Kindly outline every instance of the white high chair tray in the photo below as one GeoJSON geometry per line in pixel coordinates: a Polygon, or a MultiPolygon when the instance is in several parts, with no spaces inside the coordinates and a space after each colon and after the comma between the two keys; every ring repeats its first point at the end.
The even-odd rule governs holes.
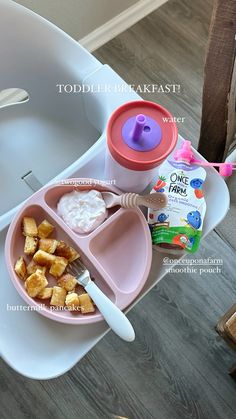
{"type": "MultiPolygon", "coordinates": [[[[4,243],[7,227],[1,233],[0,243],[1,247],[1,264],[2,268],[0,297],[1,301],[1,354],[4,360],[14,369],[25,376],[36,379],[49,379],[63,374],[76,364],[109,330],[105,322],[82,326],[74,326],[61,324],[45,318],[32,311],[9,311],[10,306],[21,306],[27,307],[16,291],[8,277],[5,266],[4,257],[4,243]]],[[[211,168],[207,170],[206,190],[207,211],[203,231],[204,237],[221,221],[227,212],[229,205],[229,194],[225,183],[215,170],[211,168]]],[[[92,149],[78,161],[78,165],[72,177],[92,177],[103,179],[104,157],[105,142],[101,140],[95,154],[92,149]]],[[[153,259],[151,272],[147,281],[139,296],[129,309],[133,307],[167,272],[163,266],[163,257],[172,256],[167,254],[164,255],[155,251],[153,259]]]]}

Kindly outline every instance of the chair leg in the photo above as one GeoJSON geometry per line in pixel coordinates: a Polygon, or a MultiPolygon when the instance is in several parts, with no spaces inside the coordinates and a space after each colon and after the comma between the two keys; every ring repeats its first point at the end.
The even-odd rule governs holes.
{"type": "Polygon", "coordinates": [[[234,304],[219,320],[215,328],[218,334],[227,342],[230,347],[236,351],[236,344],[234,340],[230,334],[229,333],[226,327],[226,324],[229,320],[236,312],[236,304],[234,304]]]}
{"type": "Polygon", "coordinates": [[[224,1],[220,0],[216,0],[214,4],[209,36],[207,52],[204,73],[204,81],[202,105],[202,115],[201,128],[198,151],[210,161],[216,162],[220,162],[226,157],[226,153],[234,136],[235,128],[235,103],[236,91],[235,87],[236,79],[236,64],[235,66],[236,48],[235,36],[236,30],[236,4],[235,0],[230,0],[224,1]]]}
{"type": "MultiPolygon", "coordinates": [[[[236,304],[234,304],[219,320],[215,328],[218,333],[227,343],[232,349],[236,350],[236,344],[234,340],[232,340],[232,336],[230,336],[226,327],[226,324],[229,320],[236,312],[236,304]]],[[[236,380],[236,364],[235,364],[229,369],[229,374],[232,378],[236,380]]]]}
{"type": "Polygon", "coordinates": [[[235,381],[236,379],[236,364],[235,364],[230,368],[229,373],[229,374],[235,381]]]}

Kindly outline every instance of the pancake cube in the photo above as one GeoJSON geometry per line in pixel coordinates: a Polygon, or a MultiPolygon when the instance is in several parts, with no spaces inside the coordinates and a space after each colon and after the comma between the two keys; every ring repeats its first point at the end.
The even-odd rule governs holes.
{"type": "Polygon", "coordinates": [[[66,291],[65,289],[57,286],[54,286],[53,288],[52,295],[51,299],[50,304],[56,306],[64,306],[67,292],[66,291]]]}
{"type": "Polygon", "coordinates": [[[38,235],[38,231],[35,219],[31,217],[24,217],[23,220],[23,235],[27,236],[34,237],[38,235]]]}
{"type": "Polygon", "coordinates": [[[16,262],[15,267],[14,266],[15,271],[19,277],[23,280],[25,280],[26,274],[27,272],[26,267],[26,263],[23,257],[21,255],[16,262]]]}
{"type": "Polygon", "coordinates": [[[25,240],[24,249],[24,253],[27,255],[33,255],[36,251],[38,243],[38,239],[35,237],[30,236],[26,236],[25,240]]]}
{"type": "Polygon", "coordinates": [[[47,238],[52,232],[54,230],[54,226],[51,224],[46,220],[45,220],[41,222],[41,223],[38,227],[38,237],[44,239],[42,238],[47,238]]]}
{"type": "Polygon", "coordinates": [[[55,259],[54,262],[53,262],[49,271],[50,274],[57,278],[59,278],[64,272],[68,264],[68,260],[63,257],[55,256],[54,255],[55,259]]]}
{"type": "Polygon", "coordinates": [[[44,239],[40,239],[39,242],[39,249],[51,254],[53,254],[55,251],[57,247],[58,241],[54,239],[46,238],[44,239]]]}
{"type": "Polygon", "coordinates": [[[74,290],[77,283],[77,281],[75,277],[67,273],[60,277],[57,282],[59,286],[63,288],[67,291],[72,291],[74,290]]]}
{"type": "Polygon", "coordinates": [[[80,305],[81,313],[86,314],[86,313],[90,313],[95,311],[95,307],[92,300],[91,300],[90,296],[86,293],[79,295],[80,305]]]}
{"type": "Polygon", "coordinates": [[[36,263],[42,266],[51,266],[55,260],[56,258],[56,256],[48,253],[42,250],[39,250],[34,254],[33,259],[36,263]]]}
{"type": "Polygon", "coordinates": [[[36,297],[48,284],[47,278],[45,276],[42,272],[41,270],[36,270],[36,272],[31,275],[26,279],[25,283],[25,287],[27,292],[30,297],[36,297]]]}

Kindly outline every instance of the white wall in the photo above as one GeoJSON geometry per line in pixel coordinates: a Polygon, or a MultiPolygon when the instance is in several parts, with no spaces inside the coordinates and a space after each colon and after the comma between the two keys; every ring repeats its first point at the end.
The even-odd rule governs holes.
{"type": "Polygon", "coordinates": [[[139,0],[15,0],[16,2],[29,8],[54,23],[77,40],[82,38],[114,17],[137,2],[139,0]]]}

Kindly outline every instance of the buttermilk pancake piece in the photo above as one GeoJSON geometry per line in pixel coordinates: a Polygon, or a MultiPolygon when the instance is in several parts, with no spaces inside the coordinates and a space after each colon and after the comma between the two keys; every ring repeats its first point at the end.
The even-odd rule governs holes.
{"type": "Polygon", "coordinates": [[[80,308],[80,300],[78,294],[74,292],[70,292],[72,293],[68,293],[66,297],[65,303],[69,310],[72,311],[77,310],[77,312],[80,308]]]}
{"type": "Polygon", "coordinates": [[[60,277],[57,282],[59,286],[63,288],[67,291],[73,291],[75,288],[77,284],[77,281],[75,277],[68,273],[60,277]]]}
{"type": "Polygon", "coordinates": [[[80,309],[82,314],[90,313],[95,311],[95,307],[92,300],[88,294],[86,293],[79,295],[80,307],[80,309]]]}
{"type": "Polygon", "coordinates": [[[33,255],[36,251],[38,244],[38,239],[36,237],[26,236],[25,240],[24,249],[24,253],[27,255],[33,255]]]}
{"type": "Polygon", "coordinates": [[[35,219],[31,217],[24,217],[23,220],[23,235],[28,236],[34,237],[38,235],[38,231],[35,219]]]}
{"type": "Polygon", "coordinates": [[[14,266],[15,271],[19,277],[23,280],[25,279],[27,271],[26,264],[24,259],[21,255],[16,262],[15,267],[14,266]]]}
{"type": "Polygon", "coordinates": [[[42,272],[41,270],[37,270],[37,271],[28,277],[25,282],[25,287],[27,292],[30,297],[36,297],[48,284],[48,282],[45,276],[42,272]]]}
{"type": "Polygon", "coordinates": [[[53,287],[52,295],[51,299],[50,304],[56,306],[64,306],[67,293],[66,290],[60,287],[56,286],[53,287]]]}
{"type": "Polygon", "coordinates": [[[51,254],[53,254],[55,251],[57,247],[58,241],[54,239],[46,238],[44,239],[40,239],[39,242],[39,249],[51,254]]]}
{"type": "Polygon", "coordinates": [[[38,227],[38,237],[42,239],[46,238],[51,234],[55,227],[46,220],[44,220],[38,227]]]}
{"type": "Polygon", "coordinates": [[[57,242],[57,246],[55,251],[55,255],[63,257],[67,259],[68,259],[69,264],[75,260],[80,257],[79,253],[72,247],[65,243],[65,242],[61,240],[57,242]]]}

